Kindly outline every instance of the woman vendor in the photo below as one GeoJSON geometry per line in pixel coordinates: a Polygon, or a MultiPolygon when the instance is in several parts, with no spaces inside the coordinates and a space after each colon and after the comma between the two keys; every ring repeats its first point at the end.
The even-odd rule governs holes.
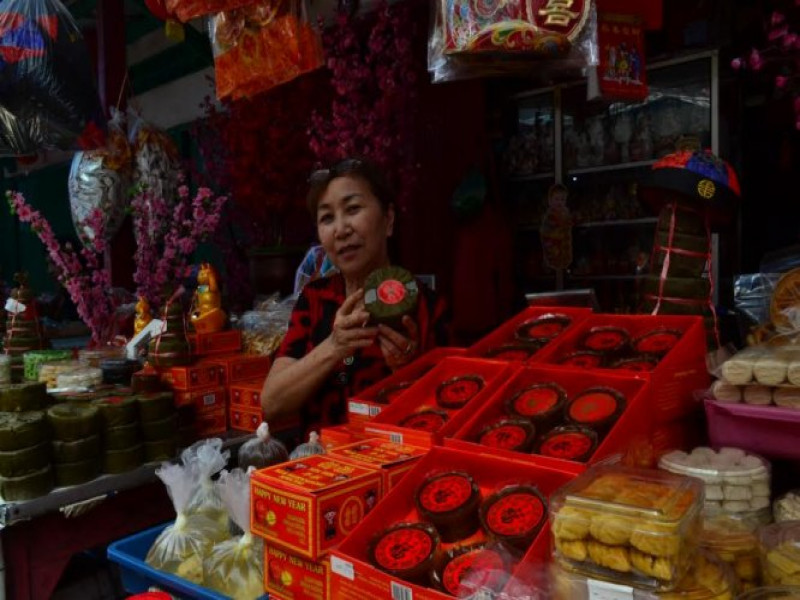
{"type": "Polygon", "coordinates": [[[347,399],[413,360],[433,346],[447,344],[447,331],[444,324],[442,303],[419,281],[421,293],[415,316],[403,316],[403,331],[397,331],[384,325],[372,326],[364,306],[364,281],[373,270],[389,265],[388,239],[394,231],[395,213],[393,193],[376,167],[365,160],[347,159],[330,168],[314,172],[309,181],[308,206],[315,219],[320,243],[338,271],[304,285],[291,315],[288,332],[277,354],[262,391],[261,401],[266,421],[279,416],[299,413],[306,431],[345,422],[347,399]]]}

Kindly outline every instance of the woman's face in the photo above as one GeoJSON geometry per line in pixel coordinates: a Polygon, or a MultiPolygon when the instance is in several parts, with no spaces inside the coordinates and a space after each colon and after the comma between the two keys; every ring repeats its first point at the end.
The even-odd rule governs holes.
{"type": "Polygon", "coordinates": [[[317,207],[317,229],[320,242],[333,263],[345,277],[365,277],[373,270],[388,263],[387,239],[393,233],[394,213],[392,206],[384,210],[366,182],[359,177],[341,176],[332,180],[321,197],[317,207]]]}

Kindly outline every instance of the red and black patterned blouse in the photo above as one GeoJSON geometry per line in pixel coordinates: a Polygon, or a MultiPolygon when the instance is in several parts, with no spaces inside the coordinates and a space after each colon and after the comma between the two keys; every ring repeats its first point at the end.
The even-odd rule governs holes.
{"type": "MultiPolygon", "coordinates": [[[[314,430],[321,426],[337,425],[346,421],[346,400],[390,374],[391,370],[386,364],[377,339],[373,345],[356,351],[354,355],[343,360],[331,374],[316,395],[301,408],[301,417],[306,431],[314,430]]],[[[275,356],[300,359],[330,336],[336,313],[346,298],[344,277],[338,273],[307,283],[301,292],[291,315],[288,331],[282,344],[275,356]]],[[[412,315],[419,328],[422,352],[449,342],[444,303],[422,282],[418,282],[421,294],[416,315],[412,315]]]]}

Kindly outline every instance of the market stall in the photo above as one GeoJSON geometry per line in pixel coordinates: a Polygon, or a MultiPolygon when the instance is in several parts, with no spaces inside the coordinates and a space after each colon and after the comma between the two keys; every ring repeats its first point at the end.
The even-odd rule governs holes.
{"type": "Polygon", "coordinates": [[[121,3],[8,0],[0,6],[0,140],[0,180],[12,213],[0,260],[5,279],[16,273],[0,309],[0,545],[7,598],[50,598],[75,554],[100,548],[128,596],[297,600],[611,598],[711,600],[800,597],[798,292],[800,252],[765,262],[761,274],[731,278],[743,210],[757,184],[728,139],[740,133],[731,100],[753,82],[732,83],[735,71],[749,78],[775,67],[777,96],[794,94],[798,10],[765,9],[767,49],[743,51],[712,35],[732,18],[710,9],[613,0],[535,0],[527,3],[425,2],[313,4],[299,0],[151,0],[121,3]],[[168,56],[195,69],[184,78],[154,68],[168,56]],[[87,49],[96,46],[97,86],[87,49]],[[55,284],[61,303],[40,293],[55,284]],[[84,23],[98,23],[97,44],[84,23]],[[446,328],[450,304],[456,336],[446,328]]]}

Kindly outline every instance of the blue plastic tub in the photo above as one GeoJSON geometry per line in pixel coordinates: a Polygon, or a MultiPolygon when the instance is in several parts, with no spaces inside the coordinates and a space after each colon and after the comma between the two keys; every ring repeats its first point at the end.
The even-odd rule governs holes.
{"type": "MultiPolygon", "coordinates": [[[[119,540],[109,545],[107,553],[109,560],[118,564],[120,568],[122,583],[127,593],[134,594],[145,592],[154,586],[171,594],[186,598],[194,599],[225,600],[229,597],[195,584],[176,576],[155,569],[145,563],[145,558],[150,548],[157,537],[172,522],[169,522],[119,540]]],[[[260,600],[266,600],[269,596],[263,595],[260,600]]]]}

